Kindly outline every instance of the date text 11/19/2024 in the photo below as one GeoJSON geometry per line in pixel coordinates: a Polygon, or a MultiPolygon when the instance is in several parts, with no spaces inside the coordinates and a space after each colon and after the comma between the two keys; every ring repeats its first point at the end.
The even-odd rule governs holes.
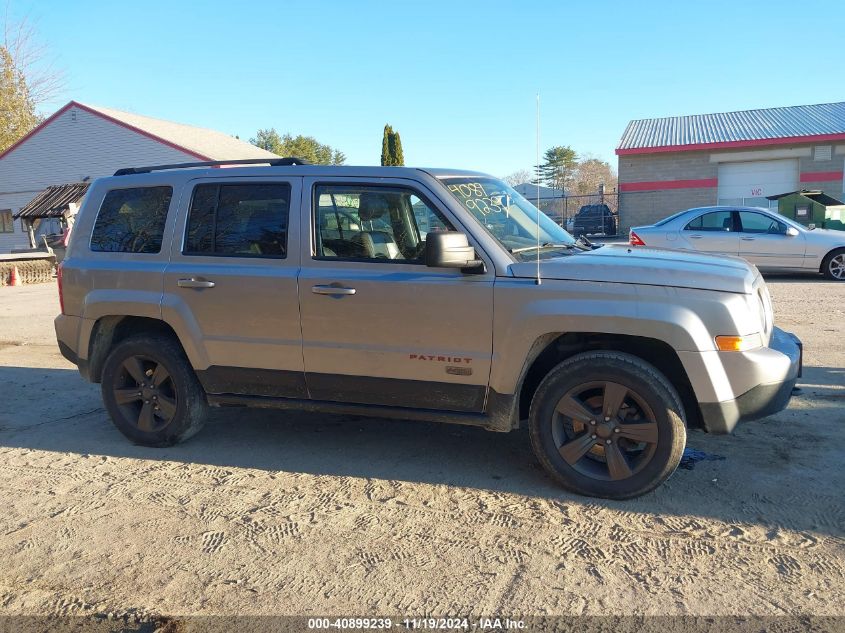
{"type": "Polygon", "coordinates": [[[421,617],[387,618],[344,617],[340,618],[308,618],[308,629],[317,630],[339,629],[344,630],[388,630],[396,627],[408,630],[520,630],[525,628],[525,621],[518,619],[495,617],[482,617],[475,619],[455,617],[421,617]]]}

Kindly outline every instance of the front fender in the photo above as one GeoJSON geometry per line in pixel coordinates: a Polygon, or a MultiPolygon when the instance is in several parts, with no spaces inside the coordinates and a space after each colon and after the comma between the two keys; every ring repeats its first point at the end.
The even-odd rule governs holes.
{"type": "Polygon", "coordinates": [[[751,327],[746,323],[738,323],[734,303],[741,304],[740,317],[747,312],[744,294],[725,297],[725,293],[680,288],[616,283],[551,280],[544,279],[539,287],[532,279],[499,279],[495,283],[494,300],[494,350],[490,387],[500,393],[514,393],[524,366],[536,341],[553,333],[596,333],[633,336],[659,340],[666,343],[677,352],[714,350],[714,328],[721,333],[734,333],[737,328],[751,327]]]}

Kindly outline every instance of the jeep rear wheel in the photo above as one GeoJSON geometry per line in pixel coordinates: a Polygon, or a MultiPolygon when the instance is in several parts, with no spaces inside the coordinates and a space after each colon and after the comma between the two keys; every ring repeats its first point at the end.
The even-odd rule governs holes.
{"type": "Polygon", "coordinates": [[[137,444],[156,447],[168,446],[189,438],[200,430],[207,416],[208,407],[205,394],[181,348],[172,339],[158,336],[139,335],[122,341],[115,346],[104,362],[101,387],[104,404],[115,426],[128,438],[137,444]]]}
{"type": "Polygon", "coordinates": [[[657,487],[674,472],[682,456],[686,437],[683,409],[676,391],[656,368],[634,356],[622,353],[602,351],[583,353],[566,360],[553,369],[540,385],[532,400],[530,416],[530,434],[534,452],[548,473],[564,487],[580,494],[616,499],[625,499],[641,495],[657,487]]]}

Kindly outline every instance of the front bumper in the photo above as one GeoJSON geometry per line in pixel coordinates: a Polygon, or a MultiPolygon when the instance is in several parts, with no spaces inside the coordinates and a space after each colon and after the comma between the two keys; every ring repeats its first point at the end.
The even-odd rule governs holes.
{"type": "Polygon", "coordinates": [[[786,408],[791,398],[797,379],[801,375],[803,359],[803,347],[800,340],[793,334],[775,328],[768,349],[784,356],[786,370],[779,380],[757,385],[733,399],[714,403],[699,403],[705,429],[709,432],[717,434],[730,433],[739,422],[758,419],[774,414],[786,408]]]}

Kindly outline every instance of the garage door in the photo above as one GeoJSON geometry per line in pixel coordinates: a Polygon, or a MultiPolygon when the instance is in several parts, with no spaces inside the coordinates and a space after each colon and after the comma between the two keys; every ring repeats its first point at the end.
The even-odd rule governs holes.
{"type": "Polygon", "coordinates": [[[723,205],[737,205],[770,207],[767,196],[798,190],[798,159],[726,163],[720,163],[718,170],[718,204],[723,205]]]}

